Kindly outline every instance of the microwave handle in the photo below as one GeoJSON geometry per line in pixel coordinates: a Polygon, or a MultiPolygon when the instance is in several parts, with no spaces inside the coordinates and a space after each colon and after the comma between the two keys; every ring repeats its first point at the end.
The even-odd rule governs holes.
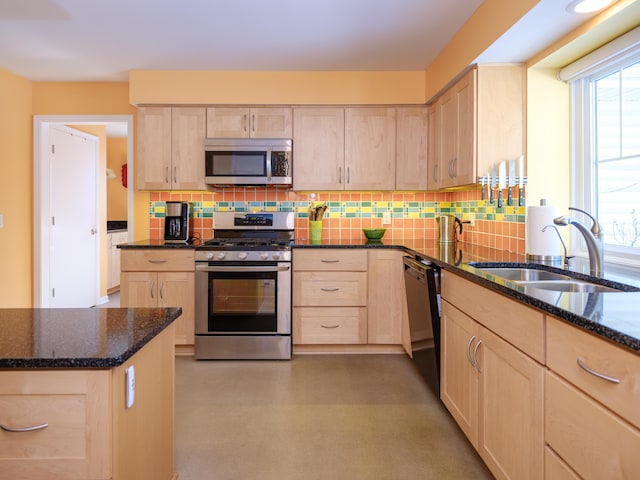
{"type": "Polygon", "coordinates": [[[267,180],[269,183],[272,179],[272,148],[267,148],[266,163],[266,170],[267,180]]]}

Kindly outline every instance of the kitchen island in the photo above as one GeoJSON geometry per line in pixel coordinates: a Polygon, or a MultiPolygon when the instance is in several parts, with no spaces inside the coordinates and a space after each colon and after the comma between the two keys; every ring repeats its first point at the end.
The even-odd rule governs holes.
{"type": "Polygon", "coordinates": [[[177,477],[174,471],[174,322],[183,312],[180,308],[119,308],[115,309],[0,309],[0,479],[63,479],[170,480],[177,477]],[[127,392],[128,379],[134,385],[133,394],[127,392]]]}

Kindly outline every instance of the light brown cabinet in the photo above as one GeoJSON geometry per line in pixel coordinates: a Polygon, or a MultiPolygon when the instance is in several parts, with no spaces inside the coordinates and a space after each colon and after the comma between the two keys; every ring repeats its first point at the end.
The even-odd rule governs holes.
{"type": "Polygon", "coordinates": [[[544,352],[544,318],[542,314],[454,275],[443,272],[442,285],[442,358],[441,399],[494,475],[502,479],[543,479],[544,451],[543,418],[544,368],[531,357],[544,352]],[[499,327],[504,321],[514,323],[513,327],[491,329],[492,325],[499,327]],[[514,347],[519,344],[523,350],[514,347]]]}
{"type": "Polygon", "coordinates": [[[114,289],[120,285],[120,250],[116,246],[127,242],[128,236],[128,232],[114,232],[107,234],[107,272],[108,285],[107,287],[109,290],[114,289]]]}
{"type": "Polygon", "coordinates": [[[368,293],[367,344],[398,344],[402,343],[403,325],[409,321],[403,317],[406,312],[404,282],[403,251],[383,249],[379,250],[368,250],[368,293]]]}
{"type": "Polygon", "coordinates": [[[396,177],[395,190],[427,190],[428,131],[428,109],[423,107],[399,107],[395,109],[397,113],[396,126],[396,177]]]}
{"type": "MultiPolygon", "coordinates": [[[[640,388],[640,357],[559,319],[549,318],[547,323],[548,367],[545,389],[545,440],[551,453],[556,453],[559,458],[557,462],[567,470],[572,469],[583,479],[617,478],[639,478],[640,472],[640,416],[637,405],[640,388]]],[[[563,478],[550,475],[546,478],[563,478]]]]}
{"type": "Polygon", "coordinates": [[[294,109],[294,190],[393,190],[395,186],[396,116],[396,108],[359,107],[347,108],[298,108],[294,109]]]}
{"type": "Polygon", "coordinates": [[[395,186],[396,120],[396,108],[387,108],[361,107],[363,108],[346,108],[345,113],[345,186],[351,190],[393,190],[395,186]]]}
{"type": "Polygon", "coordinates": [[[293,172],[293,187],[297,190],[344,190],[343,174],[344,166],[344,108],[316,107],[301,107],[293,109],[293,153],[295,166],[293,172]]]}
{"type": "Polygon", "coordinates": [[[521,65],[475,65],[430,105],[430,119],[439,122],[439,126],[430,124],[430,142],[434,145],[429,150],[429,189],[444,188],[473,184],[479,176],[488,174],[493,164],[503,160],[518,158],[524,152],[524,71],[521,65]]]}
{"type": "Polygon", "coordinates": [[[194,251],[186,249],[182,250],[158,249],[126,249],[122,251],[121,264],[121,306],[126,307],[181,307],[183,311],[181,316],[175,323],[175,345],[194,345],[195,323],[194,251]]]}
{"type": "Polygon", "coordinates": [[[367,252],[342,249],[293,250],[293,344],[364,344],[367,340],[367,252]]]}
{"type": "Polygon", "coordinates": [[[111,479],[170,480],[175,477],[174,466],[174,365],[173,326],[169,326],[123,364],[112,369],[96,370],[0,370],[0,423],[13,427],[25,427],[49,424],[42,429],[29,432],[9,432],[0,430],[0,479],[61,480],[111,479]],[[125,369],[132,365],[136,368],[136,391],[133,408],[125,409],[125,369]]]}
{"type": "Polygon", "coordinates": [[[138,109],[137,120],[138,128],[137,141],[138,145],[137,170],[137,188],[141,190],[205,190],[204,177],[204,149],[206,122],[205,108],[189,107],[182,108],[144,107],[138,109]]]}
{"type": "Polygon", "coordinates": [[[207,138],[292,138],[292,109],[288,107],[212,107],[207,109],[206,132],[207,138]]]}

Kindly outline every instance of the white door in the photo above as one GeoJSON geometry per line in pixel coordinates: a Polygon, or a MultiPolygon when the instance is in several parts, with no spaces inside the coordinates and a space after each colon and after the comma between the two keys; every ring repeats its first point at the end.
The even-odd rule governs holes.
{"type": "Polygon", "coordinates": [[[98,163],[98,139],[82,132],[61,126],[52,126],[50,134],[51,143],[49,167],[50,171],[50,201],[51,223],[50,248],[50,307],[90,307],[96,304],[99,295],[97,285],[99,266],[99,252],[98,219],[96,200],[97,182],[96,170],[98,163]]]}

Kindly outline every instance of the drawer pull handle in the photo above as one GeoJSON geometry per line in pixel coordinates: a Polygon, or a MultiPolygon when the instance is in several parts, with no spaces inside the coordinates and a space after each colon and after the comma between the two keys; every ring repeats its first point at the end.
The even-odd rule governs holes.
{"type": "Polygon", "coordinates": [[[167,260],[148,260],[149,263],[158,264],[162,264],[167,262],[167,260]]]}
{"type": "Polygon", "coordinates": [[[48,423],[27,427],[24,427],[20,428],[16,427],[12,427],[2,424],[0,424],[0,428],[5,431],[10,432],[15,432],[17,433],[35,431],[39,430],[49,427],[48,423]]]}
{"type": "Polygon", "coordinates": [[[322,259],[321,262],[324,263],[339,263],[340,260],[326,260],[322,259]]]}
{"type": "Polygon", "coordinates": [[[586,366],[581,358],[578,357],[577,360],[578,365],[585,371],[597,377],[615,384],[619,384],[620,380],[614,377],[609,376],[596,371],[586,366]]]}
{"type": "Polygon", "coordinates": [[[339,290],[339,288],[335,287],[337,288],[323,288],[319,289],[322,291],[329,292],[334,292],[339,290]]]}
{"type": "Polygon", "coordinates": [[[321,327],[327,329],[332,329],[339,328],[339,325],[325,325],[321,324],[321,327]]]}

